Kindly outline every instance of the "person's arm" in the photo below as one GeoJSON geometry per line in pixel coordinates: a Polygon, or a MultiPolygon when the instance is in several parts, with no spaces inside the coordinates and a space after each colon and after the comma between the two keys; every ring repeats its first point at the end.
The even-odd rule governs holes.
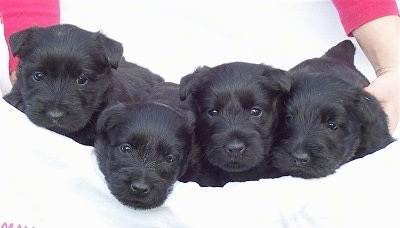
{"type": "MultiPolygon", "coordinates": [[[[0,0],[0,12],[2,15],[4,26],[4,33],[8,46],[9,44],[9,39],[10,35],[16,32],[21,30],[35,25],[38,26],[47,26],[61,23],[60,22],[60,5],[59,0],[0,0]]],[[[10,80],[15,82],[16,78],[15,71],[17,67],[18,63],[18,59],[12,56],[11,52],[9,50],[9,64],[10,80]]]]}
{"type": "Polygon", "coordinates": [[[393,133],[399,121],[400,115],[400,57],[400,17],[395,15],[391,16],[386,16],[367,23],[359,27],[352,32],[357,41],[374,68],[377,76],[366,89],[369,92],[377,97],[389,118],[389,130],[393,133]]]}
{"type": "Polygon", "coordinates": [[[343,26],[347,35],[354,36],[376,72],[377,79],[373,80],[366,90],[375,96],[380,102],[388,117],[389,123],[389,131],[393,133],[400,119],[400,99],[399,97],[400,83],[400,22],[399,11],[394,0],[334,0],[332,1],[337,9],[343,26]]]}

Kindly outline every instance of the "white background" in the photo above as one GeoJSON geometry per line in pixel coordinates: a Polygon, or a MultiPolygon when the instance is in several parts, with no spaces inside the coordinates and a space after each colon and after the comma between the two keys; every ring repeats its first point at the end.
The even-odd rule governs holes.
{"type": "MultiPolygon", "coordinates": [[[[264,63],[278,68],[287,69],[308,58],[321,56],[328,49],[343,40],[348,38],[345,34],[335,8],[330,0],[299,1],[291,0],[242,0],[238,1],[226,0],[203,1],[181,0],[140,0],[136,1],[116,0],[61,0],[61,22],[74,24],[91,31],[101,31],[111,38],[123,43],[125,50],[125,55],[128,60],[143,66],[162,76],[168,81],[179,82],[181,77],[192,72],[198,65],[206,65],[213,66],[232,61],[242,61],[256,63],[264,63]]],[[[359,47],[356,56],[356,66],[370,79],[375,77],[373,70],[359,47]]]]}

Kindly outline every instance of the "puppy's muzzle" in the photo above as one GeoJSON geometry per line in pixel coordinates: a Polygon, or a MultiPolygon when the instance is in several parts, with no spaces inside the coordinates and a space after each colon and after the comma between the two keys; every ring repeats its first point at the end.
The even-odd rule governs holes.
{"type": "Polygon", "coordinates": [[[224,146],[225,151],[230,155],[233,156],[238,156],[242,155],[246,148],[245,144],[244,143],[237,140],[232,141],[234,142],[230,142],[224,146]]]}
{"type": "Polygon", "coordinates": [[[145,196],[149,194],[151,190],[151,188],[145,181],[141,179],[141,180],[132,181],[131,185],[130,186],[131,189],[134,194],[140,196],[145,196]]]}
{"type": "Polygon", "coordinates": [[[49,110],[48,110],[46,114],[47,114],[48,117],[54,121],[56,121],[63,117],[64,115],[65,117],[66,112],[63,111],[58,109],[51,109],[49,110]]]}
{"type": "Polygon", "coordinates": [[[301,151],[295,151],[297,152],[293,152],[292,155],[294,159],[295,164],[298,166],[306,164],[311,160],[310,156],[306,153],[301,151]]]}

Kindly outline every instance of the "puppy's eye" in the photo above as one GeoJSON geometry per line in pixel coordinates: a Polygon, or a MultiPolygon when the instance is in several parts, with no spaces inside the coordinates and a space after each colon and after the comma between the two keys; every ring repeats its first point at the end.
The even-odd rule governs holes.
{"type": "Polygon", "coordinates": [[[165,157],[165,160],[170,163],[174,162],[176,159],[175,155],[171,154],[167,154],[165,157]]]}
{"type": "Polygon", "coordinates": [[[123,144],[120,146],[120,150],[125,153],[131,153],[132,151],[133,150],[131,145],[127,144],[123,144]]]}
{"type": "Polygon", "coordinates": [[[77,84],[81,85],[85,85],[87,83],[88,79],[84,74],[82,74],[78,76],[77,81],[76,79],[77,84]]]}
{"type": "Polygon", "coordinates": [[[290,124],[293,120],[294,117],[292,116],[294,115],[288,114],[285,116],[285,122],[286,124],[290,124]]]}
{"type": "Polygon", "coordinates": [[[332,130],[334,130],[338,129],[338,126],[335,122],[332,121],[328,122],[328,123],[327,127],[332,130]]]}
{"type": "Polygon", "coordinates": [[[209,116],[213,117],[218,115],[218,110],[216,109],[211,109],[207,112],[209,116]]]}
{"type": "Polygon", "coordinates": [[[44,78],[44,74],[41,72],[35,72],[32,74],[32,78],[36,81],[42,81],[44,78]]]}
{"type": "Polygon", "coordinates": [[[258,108],[253,108],[250,110],[250,114],[253,116],[261,116],[262,112],[262,110],[258,108]]]}

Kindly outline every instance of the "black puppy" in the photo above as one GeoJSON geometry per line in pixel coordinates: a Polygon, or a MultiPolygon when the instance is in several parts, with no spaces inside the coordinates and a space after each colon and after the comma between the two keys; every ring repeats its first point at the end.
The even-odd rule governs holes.
{"type": "Polygon", "coordinates": [[[193,162],[194,175],[184,181],[194,181],[203,186],[222,186],[229,182],[239,182],[251,180],[257,180],[264,177],[274,177],[275,173],[270,164],[270,148],[273,140],[278,116],[279,100],[282,89],[276,81],[286,72],[263,64],[255,64],[240,62],[233,62],[220,65],[212,68],[206,67],[199,68],[193,73],[182,78],[180,84],[181,88],[180,95],[182,100],[186,99],[188,95],[191,95],[193,107],[196,116],[195,139],[200,149],[199,162],[193,162]]]}
{"type": "Polygon", "coordinates": [[[152,90],[145,103],[131,104],[119,104],[107,109],[101,114],[98,124],[99,135],[95,142],[95,151],[100,169],[103,173],[110,191],[122,204],[140,209],[148,209],[157,207],[163,204],[172,190],[174,184],[186,171],[191,154],[194,124],[193,114],[184,109],[185,104],[179,100],[178,91],[178,85],[170,83],[161,83],[152,90]]]}
{"type": "Polygon", "coordinates": [[[393,141],[388,129],[386,116],[375,97],[363,90],[368,84],[368,80],[356,69],[353,63],[355,48],[351,41],[346,40],[329,49],[322,57],[306,60],[288,71],[288,77],[289,81],[286,85],[290,84],[285,101],[285,113],[280,125],[282,130],[281,141],[274,150],[274,165],[283,172],[289,175],[306,178],[324,177],[335,172],[338,167],[347,162],[374,152],[384,147],[393,141]]]}
{"type": "Polygon", "coordinates": [[[17,72],[18,78],[17,82],[10,93],[4,97],[5,100],[26,114],[33,123],[69,137],[82,144],[93,145],[95,130],[95,125],[99,112],[109,105],[118,101],[129,100],[138,100],[143,92],[155,84],[164,81],[161,77],[135,64],[127,62],[122,58],[123,48],[120,43],[107,37],[99,32],[90,32],[79,28],[73,25],[64,24],[44,28],[34,27],[15,33],[10,38],[10,44],[13,55],[18,56],[20,60],[17,72]]]}

